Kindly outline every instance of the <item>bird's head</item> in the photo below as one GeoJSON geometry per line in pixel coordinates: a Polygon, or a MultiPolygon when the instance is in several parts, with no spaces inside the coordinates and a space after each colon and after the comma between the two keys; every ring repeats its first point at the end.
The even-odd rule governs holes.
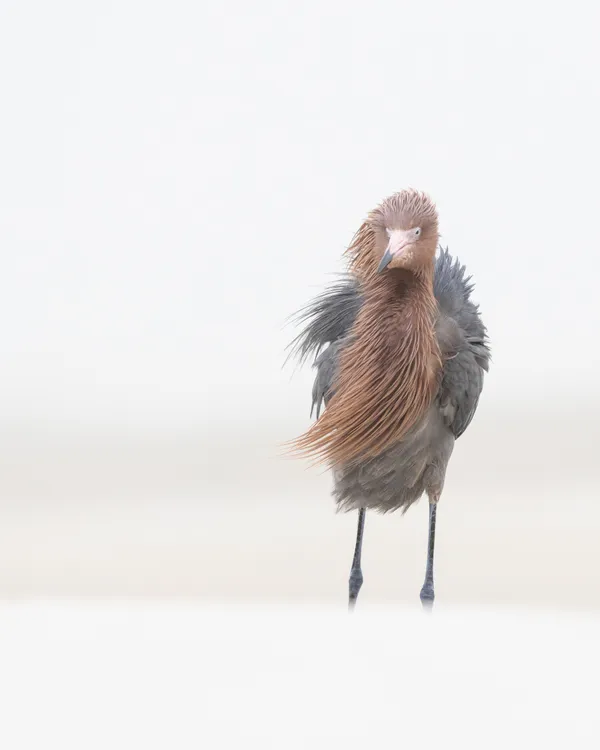
{"type": "Polygon", "coordinates": [[[411,189],[402,191],[389,197],[370,214],[368,221],[374,234],[374,249],[377,255],[379,273],[390,269],[397,268],[419,273],[433,262],[439,240],[437,212],[434,204],[426,194],[411,189]]]}

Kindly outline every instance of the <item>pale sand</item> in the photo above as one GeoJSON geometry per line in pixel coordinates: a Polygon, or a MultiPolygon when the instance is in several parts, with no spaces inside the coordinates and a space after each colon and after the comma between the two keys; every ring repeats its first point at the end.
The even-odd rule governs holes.
{"type": "MultiPolygon", "coordinates": [[[[200,596],[214,600],[317,601],[344,608],[355,521],[354,515],[335,515],[329,493],[329,476],[277,457],[277,443],[294,434],[298,425],[282,422],[206,434],[54,432],[7,431],[1,436],[0,495],[0,596],[200,596]]],[[[578,610],[600,608],[600,511],[595,480],[597,471],[595,419],[585,413],[557,419],[496,414],[477,421],[456,447],[439,513],[436,564],[437,601],[440,608],[454,605],[547,607],[578,610]]],[[[361,607],[390,602],[416,607],[425,564],[426,506],[423,502],[403,516],[368,516],[364,552],[365,583],[361,595],[361,607]]]]}

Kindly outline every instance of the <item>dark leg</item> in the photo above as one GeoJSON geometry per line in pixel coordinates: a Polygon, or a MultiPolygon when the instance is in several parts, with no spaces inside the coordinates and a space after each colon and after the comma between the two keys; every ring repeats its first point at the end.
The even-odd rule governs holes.
{"type": "Polygon", "coordinates": [[[425,581],[420,593],[420,597],[423,607],[427,609],[431,609],[434,601],[434,580],[433,575],[434,553],[437,502],[430,499],[429,508],[429,524],[428,547],[425,581]]]}
{"type": "Polygon", "coordinates": [[[361,587],[363,582],[363,577],[361,567],[361,555],[365,516],[365,508],[360,508],[358,516],[358,524],[355,548],[351,571],[349,581],[349,611],[353,610],[361,587]]]}

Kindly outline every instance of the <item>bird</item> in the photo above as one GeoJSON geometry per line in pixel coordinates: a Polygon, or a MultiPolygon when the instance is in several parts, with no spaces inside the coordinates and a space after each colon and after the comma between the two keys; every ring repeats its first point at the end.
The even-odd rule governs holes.
{"type": "Polygon", "coordinates": [[[326,465],[333,473],[333,495],[338,511],[358,511],[358,523],[348,585],[348,606],[352,612],[363,584],[362,551],[366,511],[404,513],[426,493],[429,504],[427,553],[424,582],[419,595],[424,610],[434,607],[434,555],[437,509],[455,442],[464,433],[476,413],[491,355],[488,334],[478,306],[471,298],[475,286],[463,265],[440,245],[437,208],[428,194],[409,187],[388,197],[367,214],[345,253],[348,267],[334,282],[291,317],[301,329],[289,346],[289,354],[304,365],[312,356],[316,372],[313,385],[311,415],[317,418],[303,435],[287,443],[292,454],[326,465]]]}

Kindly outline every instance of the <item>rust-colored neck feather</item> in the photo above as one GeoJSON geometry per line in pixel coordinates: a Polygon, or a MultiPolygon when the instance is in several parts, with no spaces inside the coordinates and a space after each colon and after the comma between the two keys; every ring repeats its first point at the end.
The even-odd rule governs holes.
{"type": "Polygon", "coordinates": [[[376,276],[370,275],[364,281],[364,302],[351,333],[351,341],[341,354],[333,396],[321,418],[295,444],[298,451],[335,465],[348,464],[358,459],[375,456],[402,439],[429,407],[437,390],[441,368],[441,357],[434,329],[437,307],[432,288],[433,270],[432,266],[418,274],[394,269],[376,276]]]}

